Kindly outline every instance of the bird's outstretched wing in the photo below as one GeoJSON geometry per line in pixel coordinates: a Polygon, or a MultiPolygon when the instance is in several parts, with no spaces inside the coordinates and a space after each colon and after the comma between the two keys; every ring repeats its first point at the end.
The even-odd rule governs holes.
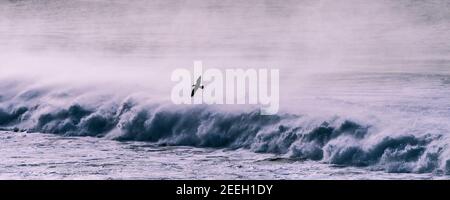
{"type": "Polygon", "coordinates": [[[200,86],[201,82],[201,76],[197,79],[196,84],[198,86],[200,86]]]}
{"type": "Polygon", "coordinates": [[[196,88],[193,88],[191,93],[191,97],[193,97],[196,91],[196,88]]]}

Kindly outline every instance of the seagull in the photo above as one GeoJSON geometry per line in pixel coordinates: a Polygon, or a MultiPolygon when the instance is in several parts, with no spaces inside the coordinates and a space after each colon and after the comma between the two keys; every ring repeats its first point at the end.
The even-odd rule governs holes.
{"type": "Polygon", "coordinates": [[[198,89],[200,88],[203,89],[204,87],[205,86],[201,86],[201,75],[197,80],[195,84],[191,86],[193,87],[191,94],[191,97],[193,97],[198,89]]]}

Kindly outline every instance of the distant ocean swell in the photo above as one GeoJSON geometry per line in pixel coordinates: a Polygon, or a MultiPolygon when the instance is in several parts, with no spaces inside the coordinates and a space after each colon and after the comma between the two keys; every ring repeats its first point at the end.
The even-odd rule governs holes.
{"type": "Polygon", "coordinates": [[[70,94],[59,91],[54,93],[51,89],[36,88],[19,90],[18,87],[3,85],[0,97],[0,128],[4,130],[50,133],[68,136],[87,136],[102,137],[124,141],[147,141],[162,145],[204,147],[235,149],[243,148],[260,153],[271,153],[294,160],[313,160],[341,166],[356,166],[391,172],[436,173],[450,173],[450,159],[447,152],[447,146],[444,135],[432,134],[392,133],[380,130],[375,125],[352,121],[341,116],[319,119],[297,114],[282,114],[270,116],[260,115],[258,111],[240,112],[223,111],[207,106],[189,106],[184,107],[145,102],[141,102],[136,98],[124,96],[123,98],[111,98],[106,101],[90,101],[96,97],[82,98],[76,94],[70,94]]]}

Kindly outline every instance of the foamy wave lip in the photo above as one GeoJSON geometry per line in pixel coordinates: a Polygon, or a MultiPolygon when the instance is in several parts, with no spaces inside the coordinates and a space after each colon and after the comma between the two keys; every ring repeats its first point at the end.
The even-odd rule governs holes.
{"type": "Polygon", "coordinates": [[[343,166],[357,166],[392,172],[424,172],[450,173],[450,163],[444,139],[441,135],[431,134],[415,135],[408,133],[390,133],[371,125],[340,117],[322,119],[287,113],[269,116],[260,115],[259,111],[239,112],[229,112],[206,106],[175,107],[170,105],[143,100],[132,95],[120,97],[109,97],[66,92],[52,88],[35,87],[24,88],[11,86],[3,88],[0,100],[0,128],[8,130],[50,133],[68,136],[88,136],[101,137],[123,141],[147,141],[161,145],[205,147],[237,149],[243,148],[260,153],[271,153],[296,160],[313,160],[343,166]]]}

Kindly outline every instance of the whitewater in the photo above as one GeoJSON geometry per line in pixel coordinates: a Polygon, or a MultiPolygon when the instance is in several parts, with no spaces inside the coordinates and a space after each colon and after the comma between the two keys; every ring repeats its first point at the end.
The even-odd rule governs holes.
{"type": "Polygon", "coordinates": [[[448,179],[450,174],[450,67],[450,48],[449,1],[381,1],[373,2],[350,0],[340,3],[332,1],[291,1],[280,3],[253,0],[239,3],[230,1],[215,2],[171,0],[167,1],[137,1],[128,4],[118,1],[37,1],[0,1],[0,179],[448,179]],[[280,70],[280,111],[274,115],[261,115],[259,107],[252,105],[175,105],[170,100],[171,89],[176,83],[171,81],[170,75],[177,67],[191,70],[194,60],[202,60],[205,68],[241,68],[246,69],[275,68],[280,70]]]}

